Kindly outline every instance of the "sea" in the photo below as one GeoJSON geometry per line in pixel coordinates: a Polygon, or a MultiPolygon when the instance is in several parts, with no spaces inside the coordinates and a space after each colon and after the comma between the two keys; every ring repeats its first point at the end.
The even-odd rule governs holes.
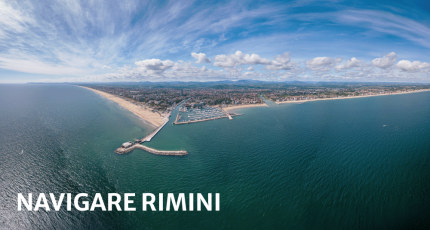
{"type": "Polygon", "coordinates": [[[122,143],[144,137],[155,128],[113,102],[87,89],[65,84],[1,84],[0,89],[0,229],[309,229],[430,229],[430,92],[339,100],[332,100],[280,105],[268,102],[269,107],[242,108],[236,111],[245,115],[235,117],[182,125],[172,125],[178,109],[173,112],[169,123],[146,145],[161,150],[188,150],[187,156],[159,156],[138,149],[123,155],[113,153],[122,143]],[[185,193],[220,194],[220,211],[149,211],[103,211],[99,208],[94,211],[67,211],[64,206],[60,211],[17,211],[17,193],[32,194],[88,193],[91,197],[100,192],[104,197],[109,193],[136,193],[135,202],[139,205],[141,193],[185,193]]]}

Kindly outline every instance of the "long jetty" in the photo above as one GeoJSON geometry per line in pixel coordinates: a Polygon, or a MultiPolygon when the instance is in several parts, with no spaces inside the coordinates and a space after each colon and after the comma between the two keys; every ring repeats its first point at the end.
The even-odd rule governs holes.
{"type": "Polygon", "coordinates": [[[176,151],[170,151],[158,150],[136,143],[137,144],[133,144],[131,147],[125,148],[120,147],[114,151],[119,154],[124,154],[129,152],[133,150],[138,148],[151,153],[158,155],[176,155],[180,156],[187,155],[188,153],[188,152],[184,150],[176,151]]]}

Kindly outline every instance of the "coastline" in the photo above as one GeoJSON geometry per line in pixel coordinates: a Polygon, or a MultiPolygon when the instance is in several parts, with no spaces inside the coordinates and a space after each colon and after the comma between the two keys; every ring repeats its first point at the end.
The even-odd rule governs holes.
{"type": "MultiPolygon", "coordinates": [[[[150,124],[156,127],[160,127],[164,122],[164,118],[158,113],[150,111],[149,109],[135,104],[131,102],[117,96],[98,90],[82,86],[78,86],[90,90],[118,104],[122,107],[128,110],[137,116],[146,121],[150,124]]],[[[327,98],[322,98],[306,100],[289,101],[275,102],[277,104],[302,103],[315,101],[334,100],[345,99],[362,98],[380,96],[394,95],[414,93],[425,92],[430,91],[430,89],[423,89],[414,91],[393,93],[372,95],[356,96],[347,97],[327,98]]],[[[227,112],[237,109],[257,107],[269,107],[265,102],[261,104],[256,104],[236,105],[222,108],[227,112]]]]}
{"type": "Polygon", "coordinates": [[[251,104],[241,105],[237,105],[228,107],[224,107],[222,108],[226,111],[230,111],[231,110],[244,108],[253,107],[260,107],[264,106],[267,107],[269,106],[265,103],[261,103],[263,104],[251,104]]]}
{"type": "Polygon", "coordinates": [[[153,112],[146,108],[137,105],[131,102],[117,96],[98,90],[87,87],[82,86],[78,86],[89,90],[90,90],[118,104],[122,107],[126,109],[147,122],[156,127],[158,127],[162,125],[164,121],[163,122],[163,118],[160,114],[153,112]]]}
{"type": "Polygon", "coordinates": [[[314,101],[333,100],[345,99],[362,98],[380,96],[397,95],[402,94],[417,93],[421,92],[425,92],[430,91],[430,89],[426,90],[419,90],[406,92],[392,93],[386,94],[370,95],[358,96],[346,97],[328,98],[322,98],[306,100],[288,101],[276,102],[273,103],[279,104],[298,103],[302,103],[314,101]]]}

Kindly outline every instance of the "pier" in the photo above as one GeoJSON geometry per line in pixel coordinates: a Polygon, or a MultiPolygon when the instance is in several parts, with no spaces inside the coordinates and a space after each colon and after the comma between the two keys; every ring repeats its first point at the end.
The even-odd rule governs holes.
{"type": "Polygon", "coordinates": [[[148,135],[143,138],[139,140],[135,140],[135,143],[129,142],[124,143],[123,145],[115,150],[115,153],[120,154],[124,154],[132,151],[136,149],[141,149],[148,152],[158,155],[182,156],[188,154],[188,152],[184,150],[177,151],[173,151],[157,150],[143,145],[140,143],[148,142],[167,124],[169,120],[170,114],[168,116],[164,118],[164,121],[162,125],[161,125],[155,130],[148,135]]]}

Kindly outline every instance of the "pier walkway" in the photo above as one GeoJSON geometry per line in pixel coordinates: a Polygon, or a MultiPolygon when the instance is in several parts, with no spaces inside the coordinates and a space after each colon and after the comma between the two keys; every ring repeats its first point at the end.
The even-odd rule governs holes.
{"type": "Polygon", "coordinates": [[[164,121],[162,125],[148,135],[141,139],[140,142],[141,143],[145,142],[145,141],[149,142],[164,126],[168,123],[169,119],[168,117],[163,119],[164,121]]]}

